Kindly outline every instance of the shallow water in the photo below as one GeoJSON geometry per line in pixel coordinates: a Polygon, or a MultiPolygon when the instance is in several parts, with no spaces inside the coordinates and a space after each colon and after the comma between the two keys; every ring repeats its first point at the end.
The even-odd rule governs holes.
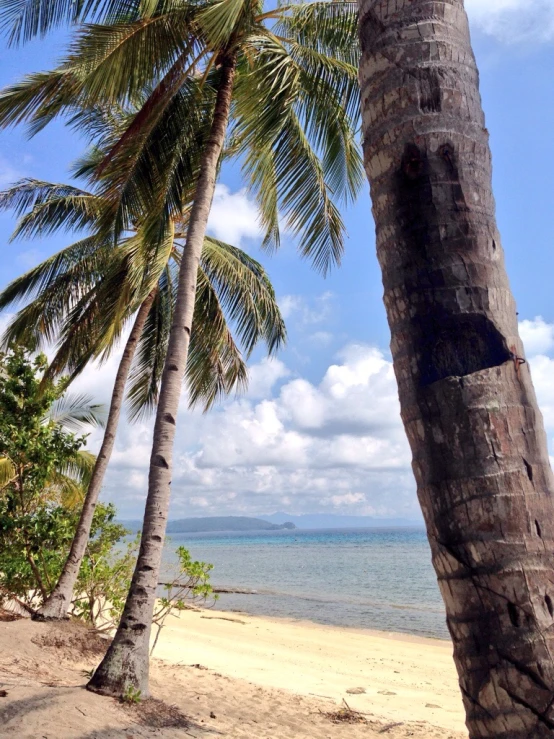
{"type": "Polygon", "coordinates": [[[256,589],[257,595],[221,594],[217,607],[223,610],[240,610],[254,614],[312,620],[320,623],[361,628],[368,628],[444,638],[448,638],[443,607],[430,559],[430,552],[425,533],[422,529],[337,529],[331,530],[304,530],[246,533],[172,534],[166,545],[166,563],[173,561],[176,547],[184,544],[194,558],[214,564],[211,580],[215,586],[256,589]]]}

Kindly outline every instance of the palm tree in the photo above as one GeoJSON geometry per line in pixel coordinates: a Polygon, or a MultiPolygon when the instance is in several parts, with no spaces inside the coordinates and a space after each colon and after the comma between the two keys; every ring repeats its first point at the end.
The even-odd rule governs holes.
{"type": "MultiPolygon", "coordinates": [[[[67,618],[77,577],[87,545],[95,509],[113,448],[129,374],[131,378],[129,396],[132,419],[155,407],[174,301],[175,272],[182,249],[177,231],[153,270],[143,261],[149,250],[137,248],[141,233],[123,240],[117,249],[103,239],[91,237],[66,248],[10,284],[0,295],[0,310],[38,293],[9,324],[3,340],[6,345],[25,343],[35,349],[61,333],[60,347],[50,366],[48,377],[68,368],[73,379],[93,357],[108,357],[121,333],[121,328],[138,307],[117,371],[103,441],[93,469],[71,548],[59,581],[34,617],[44,620],[67,618]],[[139,285],[131,284],[138,274],[139,285]],[[73,287],[68,297],[68,283],[73,287]]],[[[200,262],[195,307],[195,324],[187,368],[191,407],[201,402],[206,412],[218,398],[247,383],[247,368],[225,316],[237,325],[235,331],[247,357],[262,339],[272,354],[285,339],[285,329],[270,281],[260,264],[238,249],[206,236],[200,262]]],[[[96,218],[104,208],[103,198],[71,186],[24,180],[0,194],[0,209],[10,207],[21,213],[28,207],[13,236],[31,236],[48,228],[86,223],[84,209],[96,218]]]]}
{"type": "Polygon", "coordinates": [[[180,271],[175,308],[157,408],[144,523],[138,561],[121,622],[107,654],[88,685],[92,690],[120,696],[130,687],[148,695],[148,645],[169,504],[176,417],[191,335],[197,272],[218,171],[230,125],[229,153],[240,155],[249,186],[257,197],[267,246],[279,245],[279,215],[300,239],[301,252],[324,272],[341,258],[344,229],[335,201],[354,198],[360,183],[359,155],[355,140],[358,112],[356,13],[351,3],[318,2],[264,9],[262,1],[228,0],[188,3],[181,0],[98,0],[80,4],[78,11],[64,0],[25,2],[5,1],[4,22],[22,39],[46,31],[59,20],[110,19],[112,26],[88,26],[80,32],[66,62],[54,72],[35,75],[5,91],[0,100],[0,121],[3,125],[28,120],[36,131],[61,112],[128,101],[148,87],[153,90],[135,118],[98,167],[97,177],[108,182],[105,192],[120,213],[123,192],[126,209],[133,206],[126,194],[127,184],[147,162],[155,163],[156,173],[149,212],[161,213],[168,201],[159,202],[159,183],[171,176],[163,164],[179,146],[180,135],[166,135],[184,111],[199,110],[206,132],[198,149],[198,169],[180,271]]]}
{"type": "Polygon", "coordinates": [[[440,588],[445,602],[471,738],[534,738],[554,736],[554,505],[554,484],[541,417],[518,333],[516,309],[507,278],[491,188],[491,158],[478,87],[478,77],[462,0],[413,0],[409,4],[360,2],[361,80],[365,165],[371,185],[377,232],[377,247],[385,289],[385,303],[392,334],[392,349],[404,423],[413,453],[413,466],[440,588]]]}

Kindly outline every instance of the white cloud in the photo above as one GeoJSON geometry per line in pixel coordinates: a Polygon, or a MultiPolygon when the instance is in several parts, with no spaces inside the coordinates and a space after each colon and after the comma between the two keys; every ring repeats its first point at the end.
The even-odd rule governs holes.
{"type": "Polygon", "coordinates": [[[263,398],[269,396],[273,388],[278,381],[289,376],[290,372],[281,360],[273,358],[266,358],[259,363],[249,368],[248,378],[249,377],[247,396],[250,398],[263,398]]]}
{"type": "MultiPolygon", "coordinates": [[[[293,375],[281,359],[266,359],[250,367],[251,387],[246,396],[228,399],[222,406],[205,415],[187,410],[186,391],[182,397],[174,458],[174,477],[172,485],[172,516],[241,514],[256,515],[284,509],[292,513],[315,512],[347,512],[351,514],[419,518],[408,447],[400,419],[396,384],[391,362],[378,348],[360,344],[350,344],[343,348],[317,382],[293,375]]],[[[105,488],[105,497],[115,501],[124,517],[140,516],[147,488],[147,475],[152,439],[152,419],[131,426],[123,417],[105,488]]],[[[554,349],[554,325],[540,318],[520,322],[529,361],[551,444],[554,436],[554,359],[545,353],[554,349]]],[[[103,367],[91,367],[77,380],[74,390],[87,392],[108,403],[118,358],[115,354],[103,367]]],[[[90,448],[97,450],[101,435],[97,430],[90,437],[90,448]]]]}
{"type": "Polygon", "coordinates": [[[540,316],[532,320],[522,320],[519,325],[520,333],[524,343],[540,408],[543,414],[546,429],[549,440],[550,451],[554,453],[554,358],[547,355],[554,350],[554,324],[548,323],[540,316]]]}
{"type": "Polygon", "coordinates": [[[284,319],[287,320],[292,318],[301,325],[305,327],[314,325],[328,320],[331,316],[333,309],[334,294],[329,290],[317,296],[308,298],[304,296],[296,295],[284,295],[278,299],[279,306],[284,319]]]}
{"type": "Polygon", "coordinates": [[[554,359],[546,356],[538,356],[530,360],[532,376],[541,410],[543,414],[547,430],[551,436],[554,436],[554,385],[553,381],[554,375],[554,359]]]}
{"type": "MultiPolygon", "coordinates": [[[[181,405],[174,460],[175,472],[172,486],[173,516],[234,513],[260,514],[285,507],[294,512],[346,510],[367,515],[398,515],[415,518],[419,515],[415,498],[409,451],[400,422],[396,387],[390,363],[375,347],[350,345],[344,349],[316,385],[303,378],[290,378],[290,372],[281,360],[265,360],[251,367],[252,386],[245,397],[230,399],[208,415],[187,411],[185,396],[181,405]]],[[[131,426],[123,419],[105,488],[106,497],[115,501],[125,516],[139,515],[146,491],[146,478],[152,438],[152,420],[131,426]]],[[[117,361],[114,356],[103,367],[87,370],[74,389],[97,394],[98,399],[107,400],[117,361]]],[[[97,449],[100,437],[95,431],[90,446],[97,449]]]]}
{"type": "Polygon", "coordinates": [[[322,331],[317,331],[309,336],[309,341],[315,345],[320,347],[324,347],[329,345],[333,341],[333,336],[330,332],[322,331]]]}
{"type": "Polygon", "coordinates": [[[278,299],[279,306],[282,316],[286,320],[296,313],[301,310],[304,304],[304,299],[298,295],[285,295],[278,299]]]}
{"type": "Polygon", "coordinates": [[[256,204],[248,198],[245,189],[232,193],[228,187],[222,184],[217,184],[208,224],[208,232],[217,238],[236,246],[241,246],[244,239],[260,237],[261,233],[258,220],[258,210],[256,204]]]}
{"type": "Polygon", "coordinates": [[[350,506],[356,505],[360,503],[365,502],[366,499],[364,493],[348,493],[344,495],[339,495],[331,496],[330,501],[335,508],[343,509],[350,506]]]}
{"type": "Polygon", "coordinates": [[[533,320],[524,320],[519,323],[519,331],[524,344],[527,355],[531,356],[546,353],[554,348],[554,325],[546,323],[542,316],[538,316],[533,320]]]}
{"type": "Polygon", "coordinates": [[[465,6],[472,23],[482,31],[506,43],[515,43],[529,41],[551,41],[554,37],[554,0],[466,0],[465,6]]]}

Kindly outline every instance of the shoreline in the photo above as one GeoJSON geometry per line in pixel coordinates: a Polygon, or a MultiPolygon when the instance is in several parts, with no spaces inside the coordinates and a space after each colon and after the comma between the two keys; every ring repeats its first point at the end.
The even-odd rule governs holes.
{"type": "Polygon", "coordinates": [[[444,731],[456,732],[455,737],[465,737],[464,714],[452,654],[452,646],[449,641],[401,633],[326,625],[310,621],[209,609],[199,609],[168,618],[159,638],[153,657],[175,667],[198,665],[232,680],[244,681],[264,689],[286,691],[297,696],[330,700],[339,706],[344,699],[353,709],[383,720],[422,723],[444,731]]]}
{"type": "MultiPolygon", "coordinates": [[[[242,609],[233,603],[233,607],[225,608],[219,599],[213,607],[208,608],[201,606],[194,606],[201,610],[215,610],[232,614],[242,614],[246,616],[264,618],[271,620],[296,622],[349,630],[356,630],[373,634],[395,634],[400,637],[404,636],[450,643],[450,639],[448,635],[443,636],[432,633],[418,633],[408,630],[404,631],[367,626],[361,626],[344,623],[336,623],[312,620],[308,617],[296,616],[288,616],[264,613],[256,613],[246,608],[242,609]]],[[[283,595],[278,592],[263,591],[258,589],[236,588],[224,585],[214,585],[214,593],[226,596],[245,596],[255,598],[259,595],[262,599],[265,595],[283,595]]],[[[389,609],[406,611],[413,610],[411,605],[402,606],[393,604],[386,604],[389,609]]],[[[301,597],[294,594],[285,593],[286,597],[301,597]]],[[[446,625],[446,614],[444,614],[444,622],[446,625]]],[[[420,611],[425,609],[415,609],[420,611]]]]}
{"type": "Polygon", "coordinates": [[[451,644],[451,640],[447,637],[418,634],[406,631],[406,632],[358,626],[326,623],[309,619],[274,615],[256,614],[247,610],[237,609],[231,609],[227,610],[216,607],[212,608],[197,606],[190,610],[194,612],[225,614],[273,622],[277,624],[296,624],[302,626],[353,632],[365,635],[417,643],[438,642],[442,644],[451,644]]]}

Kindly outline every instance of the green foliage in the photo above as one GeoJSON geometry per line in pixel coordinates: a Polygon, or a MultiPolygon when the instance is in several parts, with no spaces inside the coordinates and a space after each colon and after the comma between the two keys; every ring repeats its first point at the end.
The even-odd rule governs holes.
{"type": "Polygon", "coordinates": [[[163,584],[164,594],[158,599],[153,618],[153,623],[158,628],[151,652],[153,652],[166,619],[170,614],[177,615],[199,603],[205,606],[213,606],[218,599],[210,583],[210,575],[213,565],[200,561],[192,560],[190,553],[185,547],[181,546],[176,550],[177,558],[177,564],[170,570],[169,574],[174,576],[172,580],[163,584]]]}
{"type": "MultiPolygon", "coordinates": [[[[149,232],[138,224],[130,225],[131,236],[127,235],[117,243],[99,235],[76,242],[15,280],[0,293],[0,310],[25,300],[25,305],[10,323],[3,337],[4,344],[10,347],[15,341],[35,349],[58,340],[58,350],[48,369],[50,377],[67,370],[73,378],[95,357],[105,359],[120,338],[123,328],[153,288],[155,296],[140,338],[131,374],[128,394],[130,417],[134,419],[151,411],[156,405],[175,301],[176,273],[183,248],[182,239],[187,226],[187,216],[181,216],[176,228],[172,225],[163,243],[150,242],[149,232]]],[[[271,354],[285,341],[286,333],[273,288],[263,267],[241,250],[214,239],[206,238],[199,271],[194,322],[187,373],[192,405],[202,404],[206,411],[221,396],[245,387],[247,379],[246,360],[256,344],[263,340],[271,354]]],[[[14,234],[42,232],[48,226],[56,229],[76,227],[81,196],[88,198],[87,212],[99,214],[109,209],[109,201],[101,195],[93,195],[72,187],[31,180],[23,180],[0,194],[0,209],[11,208],[22,216],[14,234]]]]}
{"type": "Polygon", "coordinates": [[[98,419],[98,409],[82,397],[73,401],[64,395],[68,381],[42,382],[47,365],[44,354],[31,358],[25,350],[18,347],[0,356],[0,591],[7,591],[27,603],[45,599],[61,567],[64,551],[73,536],[75,512],[83,497],[83,486],[87,484],[95,457],[82,449],[87,436],[74,433],[98,419]]]}
{"type": "Polygon", "coordinates": [[[26,40],[59,24],[95,19],[101,23],[80,25],[61,67],[50,72],[31,75],[0,94],[0,126],[28,121],[32,133],[38,131],[58,115],[70,114],[72,122],[90,136],[91,126],[98,133],[97,121],[87,111],[105,109],[116,112],[132,103],[139,112],[120,120],[121,128],[117,135],[100,136],[104,155],[89,171],[109,200],[117,229],[124,231],[125,219],[140,220],[145,212],[156,221],[155,231],[164,232],[163,221],[178,218],[193,197],[199,162],[211,124],[222,59],[235,60],[236,72],[227,156],[240,156],[247,185],[258,201],[265,245],[269,248],[279,246],[281,223],[298,238],[300,252],[324,273],[341,259],[346,231],[337,205],[353,200],[361,186],[363,175],[358,137],[360,101],[358,75],[357,4],[335,0],[272,5],[241,0],[110,0],[76,4],[63,0],[0,0],[0,26],[15,40],[26,40]]]}
{"type": "Polygon", "coordinates": [[[23,513],[10,503],[9,496],[3,496],[0,500],[0,600],[14,598],[30,608],[34,607],[43,601],[53,587],[60,574],[73,536],[76,519],[74,514],[59,506],[43,505],[36,507],[33,513],[23,513]]]}
{"type": "Polygon", "coordinates": [[[115,521],[116,510],[113,504],[105,505],[99,504],[95,511],[89,539],[75,588],[75,596],[72,608],[72,615],[86,622],[100,630],[110,630],[116,625],[122,613],[136,560],[138,539],[125,543],[124,539],[129,533],[123,526],[115,521]]]}
{"type": "Polygon", "coordinates": [[[141,691],[135,688],[131,685],[128,685],[124,693],[121,698],[121,702],[134,705],[141,703],[141,691]]]}

